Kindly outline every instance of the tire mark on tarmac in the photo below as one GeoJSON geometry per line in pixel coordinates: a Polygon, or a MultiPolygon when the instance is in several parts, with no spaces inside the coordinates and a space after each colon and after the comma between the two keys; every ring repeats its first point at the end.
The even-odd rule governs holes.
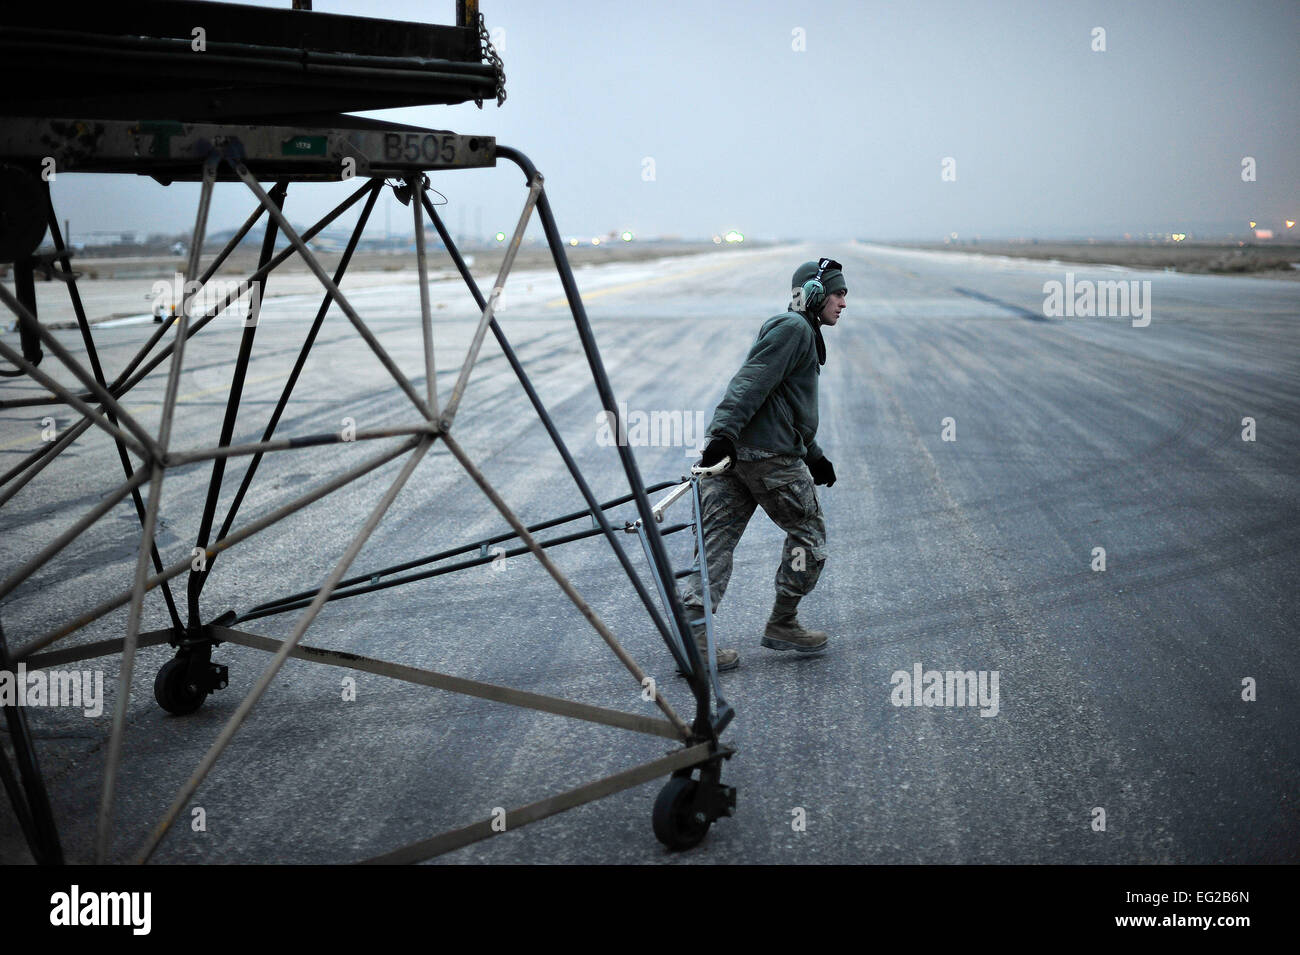
{"type": "MultiPolygon", "coordinates": [[[[913,419],[871,357],[868,335],[858,334],[842,344],[846,365],[853,368],[855,379],[869,381],[876,396],[886,404],[913,451],[914,462],[942,508],[942,520],[956,544],[949,551],[962,580],[985,583],[986,589],[971,588],[971,598],[981,619],[998,619],[1009,625],[985,636],[987,648],[1008,662],[996,668],[1013,675],[1040,681],[1034,686],[1012,684],[1009,711],[996,720],[1001,754],[1008,759],[1025,759],[1036,750],[1042,737],[1051,738],[1056,749],[1053,762],[1082,766],[1103,761],[1112,779],[1129,778],[1118,744],[1086,694],[1080,692],[1077,676],[1066,673],[1059,658],[1050,657],[1034,624],[1032,611],[1021,603],[1001,564],[990,555],[996,551],[984,541],[948,488],[913,419]]],[[[1033,831],[1046,832],[1066,830],[1072,822],[1061,813],[1074,815],[1073,825],[1086,825],[1084,813],[1099,795],[1080,788],[1077,782],[1052,777],[1050,768],[1030,762],[1027,769],[1029,812],[1044,822],[1033,831]],[[1058,804],[1063,797],[1071,800],[1069,807],[1058,804]]],[[[1171,847],[1161,839],[1135,830],[1129,852],[1145,859],[1167,859],[1171,847]]],[[[942,807],[944,827],[960,859],[978,851],[978,846],[962,845],[956,807],[950,795],[942,807]]],[[[1136,809],[1149,804],[1150,794],[1142,780],[1133,780],[1125,802],[1136,809]]],[[[930,760],[940,764],[952,755],[936,747],[928,747],[930,760]]],[[[1112,806],[1112,819],[1122,818],[1125,810],[1112,806]]]]}

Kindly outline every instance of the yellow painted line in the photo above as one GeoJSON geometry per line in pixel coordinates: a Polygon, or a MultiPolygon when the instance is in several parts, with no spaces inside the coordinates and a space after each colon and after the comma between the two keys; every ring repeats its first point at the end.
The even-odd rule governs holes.
{"type": "MultiPolygon", "coordinates": [[[[178,396],[177,404],[216,393],[229,392],[229,384],[226,384],[188,393],[178,396]]],[[[285,380],[287,375],[276,374],[257,377],[246,378],[244,383],[245,387],[277,380],[285,380]]],[[[144,409],[144,405],[133,405],[125,408],[132,413],[144,409]]],[[[150,402],[155,405],[159,402],[150,402]]]]}
{"type": "MultiPolygon", "coordinates": [[[[2,444],[0,444],[0,451],[6,450],[25,445],[33,441],[37,441],[40,443],[46,443],[37,436],[35,437],[24,438],[2,444]]],[[[33,451],[37,450],[36,446],[29,449],[33,451]]]]}

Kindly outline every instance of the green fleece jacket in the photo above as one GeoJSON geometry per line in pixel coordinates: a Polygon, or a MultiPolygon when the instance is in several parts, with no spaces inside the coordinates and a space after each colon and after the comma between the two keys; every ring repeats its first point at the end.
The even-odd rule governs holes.
{"type": "Polygon", "coordinates": [[[729,438],[733,443],[780,453],[796,455],[811,463],[824,455],[814,439],[818,428],[818,383],[820,371],[814,331],[807,318],[797,312],[788,312],[768,319],[763,325],[743,365],[733,377],[707,428],[709,435],[729,438]]]}

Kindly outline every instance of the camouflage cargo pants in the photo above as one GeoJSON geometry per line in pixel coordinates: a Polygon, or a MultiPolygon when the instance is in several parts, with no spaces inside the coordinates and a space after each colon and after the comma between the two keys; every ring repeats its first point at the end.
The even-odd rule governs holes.
{"type": "MultiPolygon", "coordinates": [[[[772,521],[786,533],[781,562],[775,575],[776,597],[796,601],[814,589],[827,557],[824,517],[808,467],[797,455],[778,455],[755,461],[738,461],[722,473],[701,480],[701,504],[711,603],[715,612],[731,579],[733,551],[757,506],[761,506],[772,521]]],[[[700,574],[696,573],[688,577],[680,596],[685,606],[702,611],[700,574]]]]}

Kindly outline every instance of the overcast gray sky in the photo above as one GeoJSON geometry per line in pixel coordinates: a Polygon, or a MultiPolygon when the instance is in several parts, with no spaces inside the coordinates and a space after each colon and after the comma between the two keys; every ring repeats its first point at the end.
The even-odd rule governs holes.
{"type": "MultiPolygon", "coordinates": [[[[1300,216],[1300,2],[847,2],[565,0],[480,0],[487,24],[501,40],[509,97],[505,105],[433,107],[369,114],[421,125],[492,135],[528,154],[542,171],[562,232],[586,236],[618,230],[699,237],[734,228],[758,238],[937,238],[947,235],[1064,237],[1148,232],[1245,233],[1249,218],[1271,227],[1300,216]],[[1257,181],[1242,182],[1242,157],[1255,158],[1257,181]],[[1105,29],[1105,52],[1092,50],[1097,26],[1105,29]],[[647,156],[655,162],[652,182],[642,176],[647,156]],[[948,156],[956,179],[941,178],[948,156]]],[[[55,202],[75,233],[119,228],[180,232],[191,225],[197,187],[120,177],[66,175],[55,184],[55,202]]],[[[517,170],[439,173],[432,182],[450,201],[444,213],[452,229],[510,230],[525,193],[517,170]]],[[[314,0],[317,11],[453,23],[454,0],[314,0]]],[[[289,191],[289,215],[304,223],[342,198],[346,185],[303,185],[289,191]]],[[[213,229],[236,226],[251,208],[242,187],[224,186],[211,215],[213,229]]],[[[390,201],[394,231],[409,227],[408,214],[390,201]]]]}

